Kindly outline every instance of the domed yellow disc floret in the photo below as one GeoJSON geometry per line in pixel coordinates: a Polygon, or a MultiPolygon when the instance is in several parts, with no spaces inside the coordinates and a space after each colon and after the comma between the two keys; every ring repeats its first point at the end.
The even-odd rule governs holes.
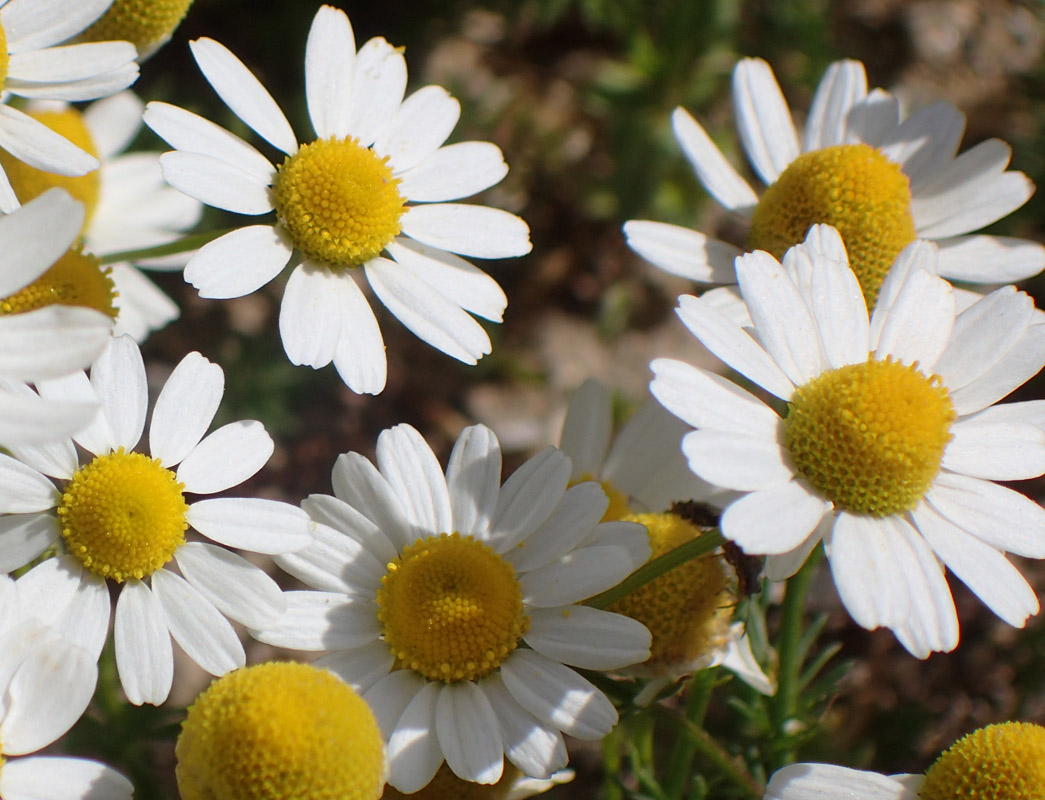
{"type": "Polygon", "coordinates": [[[398,192],[398,179],[394,177],[387,159],[349,137],[321,139],[305,145],[295,154],[287,158],[279,170],[273,185],[276,213],[297,247],[307,258],[322,262],[332,268],[355,267],[378,255],[398,234],[405,201],[398,192]]]}
{"type": "MultiPolygon", "coordinates": [[[[0,163],[8,177],[19,201],[24,205],[51,188],[60,187],[85,206],[85,228],[96,209],[100,191],[100,177],[98,169],[84,176],[66,176],[40,170],[30,166],[0,148],[0,163]]],[[[58,111],[27,111],[29,116],[59,134],[78,147],[97,158],[99,154],[82,114],[73,107],[58,111]]]]}
{"type": "Polygon", "coordinates": [[[79,37],[81,41],[93,42],[104,41],[127,41],[135,45],[140,59],[148,56],[168,40],[183,18],[192,4],[192,0],[114,0],[108,11],[79,37]]]}
{"type": "Polygon", "coordinates": [[[9,60],[9,56],[7,44],[6,33],[1,23],[0,26],[0,89],[4,88],[8,74],[9,60]]]}
{"type": "Polygon", "coordinates": [[[477,679],[493,671],[514,650],[530,623],[523,610],[521,588],[513,568],[489,547],[471,537],[453,533],[415,541],[390,565],[376,596],[385,641],[401,664],[432,680],[452,681],[477,679]]]}
{"type": "Polygon", "coordinates": [[[795,159],[766,191],[755,210],[748,242],[748,250],[764,249],[780,259],[788,248],[803,241],[812,225],[825,222],[838,229],[845,243],[851,266],[859,281],[868,307],[873,308],[883,279],[899,252],[916,238],[908,179],[900,167],[877,150],[865,144],[835,146],[804,154],[795,159]]]}
{"type": "Polygon", "coordinates": [[[921,800],[1045,800],[1045,728],[1031,723],[1008,722],[984,727],[962,738],[945,751],[929,769],[918,795],[921,800]]]}
{"type": "Polygon", "coordinates": [[[938,473],[944,451],[951,438],[950,426],[955,417],[953,405],[938,376],[927,377],[913,367],[888,359],[881,361],[873,359],[825,372],[797,390],[791,400],[785,426],[785,443],[797,471],[841,510],[880,516],[908,511],[917,504],[938,473]]]}
{"type": "Polygon", "coordinates": [[[109,267],[103,267],[99,258],[83,252],[82,245],[75,245],[35,281],[14,294],[0,300],[0,315],[23,313],[51,305],[86,306],[102,312],[115,319],[118,313],[114,302],[117,295],[109,267]]]}
{"type": "Polygon", "coordinates": [[[173,472],[161,466],[160,462],[140,453],[120,450],[99,456],[76,472],[66,487],[57,510],[60,526],[69,552],[94,574],[120,582],[133,578],[141,579],[167,563],[184,541],[187,505],[182,494],[183,485],[178,482],[173,472]]]}
{"type": "Polygon", "coordinates": [[[383,740],[373,713],[361,697],[331,672],[300,663],[267,663],[227,673],[199,695],[188,711],[176,745],[176,774],[181,800],[377,800],[381,795],[385,777],[383,740]]]}
{"type": "MultiPolygon", "coordinates": [[[[610,606],[608,610],[626,615],[643,623],[652,633],[651,656],[642,666],[643,670],[658,674],[679,674],[697,669],[711,661],[714,650],[726,642],[735,598],[731,590],[727,566],[718,554],[711,553],[690,560],[641,587],[610,606]]],[[[623,519],[647,526],[653,559],[699,536],[700,529],[672,513],[627,515],[623,519]]]]}
{"type": "Polygon", "coordinates": [[[416,793],[404,795],[389,785],[382,796],[382,800],[504,800],[511,792],[516,782],[521,776],[521,772],[510,764],[506,762],[501,780],[494,784],[481,784],[463,780],[457,777],[445,764],[439,768],[432,780],[423,788],[416,793]]]}

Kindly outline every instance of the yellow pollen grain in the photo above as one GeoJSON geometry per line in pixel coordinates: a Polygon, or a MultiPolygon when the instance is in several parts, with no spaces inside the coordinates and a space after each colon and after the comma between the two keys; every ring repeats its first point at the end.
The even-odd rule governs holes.
{"type": "Polygon", "coordinates": [[[120,582],[133,578],[141,579],[166,564],[184,541],[188,506],[182,494],[183,485],[178,482],[173,472],[163,467],[158,460],[121,448],[115,452],[99,456],[76,472],[65,488],[57,512],[62,534],[69,552],[94,574],[120,582]]]}
{"type": "Polygon", "coordinates": [[[453,533],[416,541],[402,552],[399,558],[389,564],[376,598],[385,641],[399,663],[429,679],[447,682],[477,679],[495,670],[516,647],[529,625],[529,619],[524,613],[521,588],[513,568],[489,547],[471,537],[453,533]]]}
{"type": "Polygon", "coordinates": [[[927,772],[918,796],[922,800],[1045,800],[1045,728],[1031,723],[1007,722],[981,728],[959,740],[940,756],[927,772]]]}
{"type": "Polygon", "coordinates": [[[82,41],[90,42],[109,41],[128,41],[136,47],[140,59],[146,58],[169,39],[182,20],[192,4],[192,0],[114,0],[108,11],[78,38],[82,41]]]}
{"type": "MultiPolygon", "coordinates": [[[[710,662],[714,652],[727,641],[735,597],[730,584],[728,567],[719,554],[710,553],[686,562],[612,604],[608,610],[626,615],[645,624],[652,634],[651,657],[641,666],[654,674],[680,674],[700,668],[710,662]]],[[[702,532],[688,521],[669,513],[628,515],[623,518],[646,526],[652,551],[651,560],[697,537],[702,532]]]]}
{"type": "Polygon", "coordinates": [[[378,800],[384,784],[384,745],[373,712],[356,692],[329,671],[298,663],[267,663],[233,671],[213,682],[189,708],[176,745],[176,776],[181,800],[378,800]]]}
{"type": "Polygon", "coordinates": [[[302,146],[298,152],[284,161],[275,178],[273,190],[277,215],[298,249],[309,259],[320,262],[333,270],[358,266],[378,255],[400,233],[400,220],[406,206],[386,157],[380,157],[373,149],[361,146],[353,137],[321,139],[302,146]]]}
{"type": "MultiPolygon", "coordinates": [[[[20,203],[25,204],[52,188],[60,187],[85,206],[85,231],[96,209],[100,192],[100,174],[97,170],[82,176],[66,176],[44,171],[28,165],[0,148],[0,164],[7,176],[20,203]]],[[[29,116],[96,158],[100,157],[99,152],[81,113],[72,107],[57,111],[30,110],[26,112],[29,116]]]]}
{"type": "Polygon", "coordinates": [[[865,362],[827,371],[794,392],[785,423],[785,444],[796,470],[838,508],[855,513],[882,516],[904,512],[915,507],[938,474],[945,448],[952,437],[950,427],[956,415],[949,395],[938,376],[927,377],[915,368],[889,359],[880,361],[872,358],[865,362]]]}
{"type": "Polygon", "coordinates": [[[799,155],[766,191],[755,209],[747,245],[748,250],[764,250],[781,259],[788,248],[803,241],[812,225],[824,222],[837,228],[845,243],[851,266],[859,281],[868,307],[873,309],[882,281],[899,252],[917,237],[911,208],[910,182],[902,169],[879,151],[865,144],[851,144],[827,148],[799,155]]]}
{"type": "Polygon", "coordinates": [[[111,267],[103,267],[99,258],[83,251],[82,245],[77,244],[69,250],[35,281],[17,292],[0,300],[0,315],[23,313],[52,305],[85,306],[99,311],[115,319],[118,313],[115,301],[118,294],[111,276],[111,267]]]}
{"type": "Polygon", "coordinates": [[[443,763],[431,781],[423,788],[416,793],[404,795],[389,785],[382,796],[382,800],[503,800],[509,796],[515,783],[523,775],[518,769],[506,761],[502,777],[496,784],[480,784],[460,779],[443,763]]]}

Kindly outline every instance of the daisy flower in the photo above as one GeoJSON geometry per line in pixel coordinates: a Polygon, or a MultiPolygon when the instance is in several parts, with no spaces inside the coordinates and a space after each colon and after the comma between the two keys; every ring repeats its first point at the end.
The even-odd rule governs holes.
{"type": "MultiPolygon", "coordinates": [[[[0,150],[0,161],[19,201],[25,203],[55,185],[64,188],[85,205],[87,217],[83,230],[84,249],[97,258],[92,263],[112,288],[109,303],[116,318],[114,335],[127,333],[140,342],[151,332],[178,317],[178,306],[129,262],[119,262],[103,268],[99,259],[118,252],[151,247],[175,241],[200,220],[202,204],[165,184],[160,170],[158,153],[144,152],[120,155],[141,130],[143,103],[129,90],[97,102],[81,112],[67,104],[54,102],[33,103],[25,110],[28,115],[101,160],[100,168],[83,176],[63,176],[30,167],[0,150]]],[[[190,256],[185,253],[145,262],[141,266],[162,269],[181,269],[190,256]]]]}
{"type": "Polygon", "coordinates": [[[81,619],[68,635],[98,655],[107,635],[110,612],[108,580],[118,590],[114,635],[116,660],[125,693],[134,704],[164,702],[171,687],[173,665],[171,635],[200,667],[217,676],[244,664],[244,651],[227,617],[252,627],[277,620],[284,609],[283,595],[272,578],[237,554],[209,543],[185,540],[188,526],[215,542],[263,554],[299,549],[311,540],[307,515],[290,504],[261,499],[215,498],[188,502],[186,494],[212,494],[225,491],[254,475],[270,457],[274,444],[257,421],[233,422],[205,436],[223,394],[223,371],[197,353],[187,355],[172,372],[156,400],[149,429],[149,454],[134,450],[143,432],[148,403],[145,372],[138,346],[128,337],[117,337],[92,367],[89,381],[84,373],[36,384],[43,397],[95,400],[102,408],[91,424],[69,439],[47,447],[12,447],[0,460],[0,571],[16,570],[59,542],[61,555],[44,561],[24,576],[40,588],[39,615],[56,615],[71,602],[79,606],[81,619]],[[91,457],[80,464],[74,442],[91,457]],[[172,559],[182,575],[170,569],[172,559]]]}
{"type": "MultiPolygon", "coordinates": [[[[604,519],[623,519],[645,525],[654,559],[700,535],[702,528],[717,526],[717,511],[731,496],[692,474],[679,445],[689,427],[650,398],[613,438],[612,403],[609,392],[598,380],[589,379],[571,396],[560,440],[561,451],[572,460],[571,482],[598,480],[611,500],[604,519]],[[712,519],[694,521],[683,512],[695,502],[705,505],[712,519]]],[[[679,677],[721,664],[763,694],[771,695],[776,690],[755,659],[742,623],[731,623],[737,599],[735,576],[719,551],[688,561],[611,605],[609,609],[640,620],[652,633],[651,656],[646,662],[626,668],[623,673],[655,678],[635,699],[641,705],[679,677]]]]}
{"type": "Polygon", "coordinates": [[[168,41],[192,5],[192,0],[113,0],[110,6],[99,19],[78,37],[78,41],[96,41],[119,40],[131,42],[137,50],[139,61],[144,61],[168,41]]]}
{"type": "Polygon", "coordinates": [[[82,205],[58,188],[9,214],[0,216],[0,303],[0,337],[5,345],[0,350],[0,444],[13,445],[51,441],[68,435],[89,422],[97,407],[91,403],[44,400],[20,382],[55,378],[83,368],[99,355],[111,337],[112,319],[92,308],[57,305],[42,306],[35,297],[39,277],[47,273],[77,237],[85,213],[82,205]]]}
{"type": "Polygon", "coordinates": [[[26,603],[36,598],[20,596],[20,583],[0,574],[0,797],[42,800],[87,800],[92,797],[119,800],[131,797],[133,788],[129,781],[113,769],[94,761],[77,758],[29,755],[49,745],[67,732],[85,711],[94,693],[97,680],[97,660],[87,651],[60,636],[57,631],[25,613],[26,603]]]}
{"type": "Polygon", "coordinates": [[[684,323],[714,355],[788,407],[786,416],[728,379],[674,360],[654,360],[652,392],[667,408],[695,428],[681,444],[693,472],[710,482],[743,494],[723,511],[720,531],[749,554],[767,554],[767,576],[778,580],[794,573],[822,539],[841,598],[856,622],[865,627],[890,626],[907,649],[919,657],[957,646],[959,626],[940,560],[1006,622],[1019,627],[1039,606],[1034,592],[1004,553],[1045,558],[1045,510],[1021,494],[992,482],[1035,477],[1045,472],[1045,433],[1037,422],[1037,403],[994,404],[1039,371],[1045,361],[1045,326],[1032,324],[1033,301],[1010,286],[991,293],[955,317],[951,286],[934,274],[935,245],[921,241],[905,249],[888,274],[870,319],[839,234],[828,226],[814,226],[805,245],[790,249],[783,264],[761,251],[737,259],[739,285],[755,325],[754,338],[703,299],[683,295],[678,312],[684,323]]]}
{"type": "Polygon", "coordinates": [[[1045,729],[1035,723],[1005,722],[986,726],[963,737],[942,753],[924,775],[899,775],[889,776],[824,764],[797,764],[785,767],[774,774],[767,788],[764,800],[815,800],[845,797],[854,800],[952,800],[959,797],[981,798],[1037,798],[1045,794],[1045,729]]]}
{"type": "Polygon", "coordinates": [[[916,238],[935,240],[939,247],[939,273],[949,279],[982,283],[1008,283],[1035,275],[1045,267],[1045,246],[1016,238],[969,234],[1000,219],[1024,204],[1035,188],[1023,173],[1007,170],[1012,148],[994,138],[957,155],[966,117],[952,105],[941,101],[901,119],[897,98],[879,89],[868,92],[864,66],[856,60],[832,63],[818,86],[801,138],[792,123],[791,113],[769,65],[760,59],[743,59],[733,73],[733,99],[740,139],[752,165],[767,187],[761,196],[734,170],[703,129],[683,108],[676,109],[671,119],[676,137],[704,187],[724,207],[751,222],[744,250],[685,228],[651,221],[629,221],[624,229],[632,249],[660,268],[702,283],[736,283],[733,259],[743,251],[764,250],[781,259],[788,247],[802,242],[812,224],[826,223],[839,229],[866,300],[872,307],[883,279],[898,254],[916,238]]]}
{"type": "MultiPolygon", "coordinates": [[[[131,85],[138,76],[135,48],[130,43],[113,41],[64,45],[60,44],[83,31],[107,9],[112,0],[0,0],[0,85],[4,97],[14,95],[30,99],[82,101],[111,95],[131,85]]],[[[31,166],[66,175],[82,175],[99,167],[96,159],[73,143],[8,104],[0,106],[0,147],[31,166]]],[[[9,212],[18,207],[18,201],[2,170],[0,170],[0,211],[9,212]]]]}
{"type": "Polygon", "coordinates": [[[355,452],[340,456],[332,473],[335,496],[311,495],[302,505],[315,522],[315,542],[297,553],[277,557],[277,564],[315,589],[288,593],[286,614],[275,624],[251,633],[266,643],[302,650],[329,650],[316,664],[333,670],[364,696],[374,710],[388,743],[391,786],[408,795],[427,785],[443,762],[462,780],[492,785],[502,777],[504,755],[526,775],[546,780],[568,760],[562,734],[584,739],[601,739],[617,722],[616,710],[602,692],[572,669],[616,669],[649,657],[649,632],[633,619],[578,604],[616,584],[649,557],[642,526],[626,522],[600,523],[609,501],[597,483],[583,483],[568,489],[570,460],[551,447],[526,462],[500,487],[501,451],[494,433],[482,425],[466,429],[457,440],[444,475],[431,449],[416,430],[404,424],[382,432],[377,443],[377,467],[355,452]]]}
{"type": "Polygon", "coordinates": [[[197,64],[220,97],[249,127],[287,156],[278,167],[237,136],[183,109],[156,102],[148,104],[144,121],[177,150],[161,157],[164,176],[172,185],[207,204],[244,215],[276,214],[275,222],[239,228],[204,246],[186,265],[185,276],[206,298],[242,297],[271,281],[289,262],[295,265],[285,288],[279,318],[280,333],[290,361],[318,368],[332,362],[352,391],[377,394],[387,380],[384,344],[375,316],[358,282],[364,274],[376,298],[411,331],[438,349],[470,365],[490,351],[489,336],[470,314],[499,322],[507,302],[495,280],[458,256],[501,258],[529,253],[528,227],[520,218],[495,208],[447,202],[475,194],[499,182],[508,171],[498,147],[486,142],[466,142],[442,146],[459,117],[460,105],[438,86],[426,86],[403,100],[407,69],[401,51],[380,38],[371,39],[356,53],[352,29],[345,13],[325,5],[317,12],[307,41],[305,92],[315,139],[301,146],[280,108],[250,71],[222,45],[206,37],[190,43],[197,64]]]}

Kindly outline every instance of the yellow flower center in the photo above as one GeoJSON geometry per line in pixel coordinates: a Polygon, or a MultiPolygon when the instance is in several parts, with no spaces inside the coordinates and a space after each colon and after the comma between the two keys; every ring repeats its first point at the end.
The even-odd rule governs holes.
{"type": "Polygon", "coordinates": [[[102,266],[100,259],[83,251],[82,245],[76,244],[35,281],[17,292],[0,300],[0,315],[23,313],[51,305],[86,306],[102,312],[115,319],[118,311],[114,303],[117,294],[111,275],[111,268],[102,266]]]}
{"type": "Polygon", "coordinates": [[[506,761],[502,777],[496,784],[482,784],[466,781],[459,778],[444,764],[436,773],[433,779],[423,788],[417,792],[409,795],[404,795],[390,786],[386,788],[381,800],[503,800],[508,797],[515,783],[523,774],[517,769],[506,761]]]}
{"type": "Polygon", "coordinates": [[[384,784],[384,748],[380,731],[371,709],[349,686],[328,671],[298,663],[266,663],[234,671],[213,682],[189,708],[176,745],[176,778],[182,800],[378,800],[384,784]]]}
{"type": "Polygon", "coordinates": [[[804,154],[795,159],[765,192],[755,211],[748,242],[748,250],[764,249],[780,259],[788,248],[803,241],[812,225],[825,222],[838,229],[845,243],[851,266],[859,281],[868,307],[873,308],[883,279],[900,251],[917,237],[911,209],[911,196],[908,178],[899,166],[875,149],[865,144],[835,146],[804,154]]]}
{"type": "MultiPolygon", "coordinates": [[[[651,656],[643,665],[659,674],[692,671],[709,662],[713,651],[726,642],[735,598],[730,588],[728,567],[719,554],[711,553],[690,560],[641,587],[610,606],[608,610],[626,615],[643,623],[652,633],[651,656]]],[[[627,515],[623,519],[647,526],[653,559],[699,536],[701,530],[673,513],[627,515]]]]}
{"type": "Polygon", "coordinates": [[[516,647],[529,625],[529,619],[524,613],[521,588],[513,568],[489,547],[471,537],[453,533],[416,541],[391,563],[376,596],[385,641],[401,664],[431,680],[452,681],[477,679],[495,670],[516,647]]]}
{"type": "Polygon", "coordinates": [[[141,59],[148,56],[169,39],[191,6],[193,0],[114,0],[108,11],[81,35],[80,40],[89,42],[108,41],[127,41],[135,45],[141,59]]]}
{"type": "Polygon", "coordinates": [[[182,493],[183,485],[178,482],[173,472],[161,466],[160,462],[140,453],[120,450],[98,457],[76,472],[65,488],[57,513],[68,551],[95,574],[121,582],[131,578],[141,579],[163,566],[184,542],[187,506],[182,493]]]}
{"type": "Polygon", "coordinates": [[[609,481],[600,480],[590,473],[585,473],[575,481],[570,481],[570,486],[591,481],[598,482],[608,497],[610,501],[601,521],[603,522],[620,520],[631,513],[627,495],[621,491],[609,481]]]}
{"type": "Polygon", "coordinates": [[[956,415],[948,393],[938,376],[926,377],[914,367],[891,360],[871,360],[825,372],[794,392],[785,424],[785,443],[797,471],[840,509],[879,517],[913,509],[938,473],[944,451],[951,438],[950,425],[956,415]]]}
{"type": "Polygon", "coordinates": [[[8,73],[9,61],[9,54],[7,44],[6,33],[1,23],[0,26],[0,89],[3,89],[6,82],[6,78],[8,73]]]}
{"type": "MultiPolygon", "coordinates": [[[[0,148],[0,163],[7,175],[18,199],[23,205],[52,188],[60,187],[85,205],[85,230],[96,208],[100,192],[100,175],[98,169],[83,176],[65,176],[37,169],[16,158],[0,148]]],[[[98,159],[99,153],[81,113],[72,107],[58,111],[27,111],[28,115],[98,159]]]]}
{"type": "Polygon", "coordinates": [[[321,262],[332,268],[355,267],[376,256],[398,235],[405,202],[397,190],[399,180],[393,176],[387,157],[380,157],[370,148],[361,146],[353,137],[318,140],[303,146],[280,167],[273,185],[276,213],[297,247],[307,258],[321,262]]]}
{"type": "Polygon", "coordinates": [[[929,769],[918,795],[923,800],[1045,800],[1045,728],[1031,723],[1007,722],[981,728],[962,738],[945,751],[929,769]]]}

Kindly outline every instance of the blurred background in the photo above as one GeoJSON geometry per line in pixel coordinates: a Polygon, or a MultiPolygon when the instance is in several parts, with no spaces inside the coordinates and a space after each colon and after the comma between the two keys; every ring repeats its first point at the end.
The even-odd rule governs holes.
{"type": "MultiPolygon", "coordinates": [[[[412,2],[346,3],[358,44],[375,35],[405,47],[412,89],[438,82],[462,101],[462,119],[450,141],[489,140],[501,146],[511,170],[504,182],[476,200],[520,214],[532,227],[533,254],[505,262],[478,262],[503,285],[510,301],[503,325],[488,325],[494,349],[476,368],[462,365],[418,340],[381,308],[376,308],[390,359],[388,387],[378,398],[353,395],[330,367],[317,371],[287,363],[276,325],[282,282],[235,301],[203,300],[175,274],[150,274],[182,306],[182,319],[151,337],[144,353],[157,381],[188,351],[197,350],[224,367],[228,384],[220,421],[260,418],[277,439],[276,456],[246,491],[296,502],[312,492],[330,492],[330,471],[337,455],[350,449],[371,455],[380,430],[403,421],[415,425],[443,458],[462,427],[481,420],[493,427],[507,449],[506,473],[537,447],[556,441],[567,395],[587,377],[599,377],[618,393],[622,415],[642,401],[653,356],[701,359],[695,341],[675,322],[675,297],[692,287],[643,263],[625,245],[620,225],[632,217],[678,223],[740,243],[743,231],[704,194],[673,139],[668,118],[677,105],[688,109],[749,178],[732,123],[729,74],[739,56],[760,56],[770,61],[800,125],[822,71],[843,56],[864,61],[871,86],[888,87],[912,109],[942,98],[957,104],[969,118],[963,148],[999,136],[1013,146],[1012,166],[1045,183],[1045,3],[1002,0],[508,0],[495,2],[416,0],[412,2]]],[[[988,722],[1010,718],[1045,722],[1045,626],[1039,616],[1020,632],[1003,625],[957,582],[953,583],[964,639],[957,652],[915,662],[887,632],[866,633],[848,621],[826,573],[812,595],[815,610],[827,613],[826,637],[843,643],[836,662],[847,666],[842,686],[821,703],[822,734],[813,737],[800,757],[892,772],[919,772],[959,735],[988,722]]],[[[143,99],[172,101],[229,127],[275,158],[219,101],[191,60],[186,41],[207,35],[225,44],[251,68],[284,109],[303,142],[311,138],[303,94],[303,45],[318,2],[257,3],[253,0],[198,0],[170,43],[143,66],[136,89],[143,99]]],[[[82,722],[76,733],[94,752],[134,773],[140,799],[172,797],[169,752],[149,745],[149,736],[180,723],[181,710],[110,706],[82,722]]],[[[990,232],[1043,241],[1045,201],[1040,193],[990,232]]],[[[598,797],[597,751],[577,753],[578,780],[547,797],[598,797]]],[[[727,707],[713,705],[707,721],[711,732],[741,725],[727,707]]],[[[205,677],[177,684],[173,702],[190,703],[205,677]]],[[[238,224],[209,209],[200,231],[238,224]]],[[[1037,563],[1019,564],[1041,590],[1045,572],[1037,563]]],[[[160,140],[145,132],[138,147],[165,150],[160,140]]],[[[1041,380],[1023,389],[1022,397],[1042,397],[1041,380]]],[[[1040,501],[1040,484],[1017,486],[1040,501]]],[[[1041,295],[1040,279],[1025,288],[1041,295]]]]}

